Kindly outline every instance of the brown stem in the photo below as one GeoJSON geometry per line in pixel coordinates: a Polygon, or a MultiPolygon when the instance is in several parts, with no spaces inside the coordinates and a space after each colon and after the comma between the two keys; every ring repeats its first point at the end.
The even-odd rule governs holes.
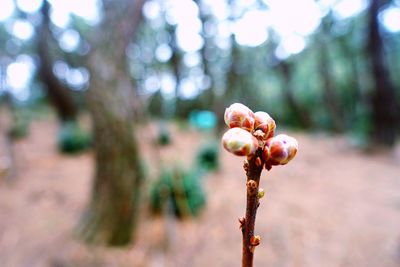
{"type": "Polygon", "coordinates": [[[256,214],[259,204],[259,200],[258,196],[260,176],[263,168],[262,153],[262,148],[259,148],[255,156],[247,158],[249,159],[244,163],[244,168],[246,172],[247,180],[246,184],[247,192],[246,212],[244,220],[242,219],[240,220],[243,237],[242,260],[242,267],[253,267],[253,259],[255,246],[257,246],[259,242],[259,237],[254,236],[254,230],[255,224],[256,214]]]}

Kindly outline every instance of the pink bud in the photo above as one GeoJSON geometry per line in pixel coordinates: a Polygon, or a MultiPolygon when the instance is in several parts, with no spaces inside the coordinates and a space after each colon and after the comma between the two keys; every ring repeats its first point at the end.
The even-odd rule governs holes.
{"type": "Polygon", "coordinates": [[[261,130],[264,134],[263,138],[262,138],[264,141],[274,136],[274,134],[276,126],[275,122],[269,114],[265,112],[259,111],[255,113],[254,112],[255,121],[254,128],[257,132],[257,130],[261,130]]]}
{"type": "Polygon", "coordinates": [[[284,134],[280,134],[267,140],[266,144],[264,148],[263,155],[264,159],[266,162],[267,169],[274,165],[284,165],[288,163],[296,154],[298,149],[298,145],[297,140],[292,137],[288,136],[284,134]]]}
{"type": "Polygon", "coordinates": [[[225,110],[224,118],[225,122],[229,128],[239,127],[250,132],[253,131],[255,119],[254,118],[254,113],[246,106],[242,104],[238,103],[234,103],[225,110]]]}
{"type": "Polygon", "coordinates": [[[222,143],[225,149],[230,152],[238,156],[245,156],[250,155],[255,153],[258,147],[258,140],[251,134],[245,130],[236,127],[228,130],[222,137],[222,143]]]}

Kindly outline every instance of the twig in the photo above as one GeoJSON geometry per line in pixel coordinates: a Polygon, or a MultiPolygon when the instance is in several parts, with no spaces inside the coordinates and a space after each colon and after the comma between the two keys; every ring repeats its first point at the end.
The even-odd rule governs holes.
{"type": "Polygon", "coordinates": [[[255,236],[254,233],[256,215],[259,204],[259,199],[258,195],[260,178],[261,173],[264,165],[263,164],[261,154],[262,156],[262,148],[259,148],[254,156],[250,157],[246,160],[244,164],[244,168],[246,172],[247,179],[246,186],[246,193],[247,197],[246,204],[246,213],[244,218],[240,219],[241,226],[243,238],[242,257],[242,267],[253,267],[253,259],[255,247],[261,242],[259,236],[255,236]]]}
{"type": "Polygon", "coordinates": [[[238,156],[247,156],[243,166],[247,176],[246,187],[247,200],[246,201],[246,212],[245,217],[239,218],[240,226],[243,236],[242,259],[242,267],[252,267],[255,247],[259,245],[261,240],[259,235],[254,235],[255,222],[257,210],[259,206],[259,199],[264,196],[264,191],[259,188],[260,176],[264,166],[268,171],[274,166],[287,164],[297,153],[298,145],[297,141],[292,137],[282,134],[274,136],[276,127],[275,122],[266,112],[261,111],[254,113],[245,105],[238,103],[234,103],[225,110],[224,119],[230,129],[222,136],[222,144],[227,151],[238,156]]]}

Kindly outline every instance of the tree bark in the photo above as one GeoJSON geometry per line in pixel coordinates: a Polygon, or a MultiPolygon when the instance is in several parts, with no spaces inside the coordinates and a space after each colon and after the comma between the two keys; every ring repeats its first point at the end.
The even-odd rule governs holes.
{"type": "Polygon", "coordinates": [[[374,91],[372,99],[372,129],[371,136],[373,146],[386,147],[394,147],[396,136],[396,126],[398,123],[398,112],[394,87],[390,80],[384,53],[384,47],[382,38],[379,31],[378,13],[382,3],[382,1],[376,0],[371,0],[368,10],[369,20],[369,29],[367,50],[369,55],[370,55],[372,76],[374,80],[374,91]]]}
{"type": "Polygon", "coordinates": [[[103,5],[105,9],[105,18],[103,23],[96,31],[97,38],[94,42],[94,48],[89,56],[89,66],[91,73],[91,86],[87,93],[87,103],[93,122],[96,170],[91,199],[87,210],[78,229],[82,238],[88,242],[102,243],[109,245],[124,245],[129,243],[133,237],[139,211],[140,187],[143,176],[138,145],[134,132],[135,91],[127,67],[125,50],[137,28],[140,21],[141,11],[144,1],[140,0],[131,5],[129,1],[105,1],[103,5]]]}
{"type": "MultiPolygon", "coordinates": [[[[87,96],[89,110],[93,120],[94,132],[94,145],[96,165],[96,170],[90,205],[84,217],[81,234],[84,239],[89,242],[100,243],[112,245],[123,245],[129,243],[132,237],[132,232],[135,227],[139,210],[139,188],[143,176],[140,164],[139,150],[134,134],[134,126],[132,122],[133,116],[133,110],[126,99],[128,90],[132,90],[129,80],[119,81],[115,84],[99,79],[97,83],[93,81],[93,86],[87,96]]],[[[121,74],[119,78],[123,78],[121,74]]]]}
{"type": "Polygon", "coordinates": [[[51,47],[49,44],[52,39],[50,29],[49,9],[49,5],[47,1],[44,1],[41,10],[42,18],[42,22],[38,30],[37,52],[40,58],[39,76],[46,88],[47,96],[55,109],[58,117],[63,122],[76,120],[78,110],[76,105],[68,88],[60,82],[53,72],[53,60],[51,54],[51,47]]]}

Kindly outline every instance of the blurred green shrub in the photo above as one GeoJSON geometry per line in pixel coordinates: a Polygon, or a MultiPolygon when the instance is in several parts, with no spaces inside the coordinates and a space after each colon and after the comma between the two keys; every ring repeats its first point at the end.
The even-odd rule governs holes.
{"type": "Polygon", "coordinates": [[[91,143],[91,138],[89,134],[81,129],[77,123],[72,121],[63,124],[59,132],[58,139],[58,147],[61,152],[68,154],[73,154],[81,152],[85,150],[90,147],[91,143]]]}
{"type": "Polygon", "coordinates": [[[177,118],[176,117],[174,121],[179,131],[183,132],[187,132],[190,128],[190,126],[187,120],[185,119],[177,118]]]}
{"type": "Polygon", "coordinates": [[[29,127],[30,121],[29,117],[23,114],[21,114],[17,112],[15,115],[15,116],[12,127],[9,131],[9,134],[12,139],[19,139],[23,138],[27,136],[29,132],[29,127]]]}
{"type": "Polygon", "coordinates": [[[157,138],[157,144],[162,145],[160,146],[165,146],[170,144],[171,142],[171,136],[170,132],[168,128],[165,124],[161,124],[159,127],[157,138]]]}
{"type": "Polygon", "coordinates": [[[205,194],[198,177],[194,172],[187,171],[179,167],[176,166],[169,169],[163,169],[159,177],[152,185],[150,191],[150,207],[153,214],[162,214],[166,211],[172,210],[173,215],[180,219],[193,216],[197,216],[205,204],[206,200],[205,194]]]}
{"type": "Polygon", "coordinates": [[[161,91],[159,91],[155,93],[150,97],[149,102],[148,110],[152,116],[159,117],[163,117],[163,110],[164,100],[162,96],[161,91]]]}
{"type": "Polygon", "coordinates": [[[196,163],[198,168],[203,169],[207,171],[214,171],[219,169],[220,162],[219,161],[219,144],[216,142],[211,142],[206,144],[205,144],[200,147],[197,153],[196,159],[196,163]]]}

